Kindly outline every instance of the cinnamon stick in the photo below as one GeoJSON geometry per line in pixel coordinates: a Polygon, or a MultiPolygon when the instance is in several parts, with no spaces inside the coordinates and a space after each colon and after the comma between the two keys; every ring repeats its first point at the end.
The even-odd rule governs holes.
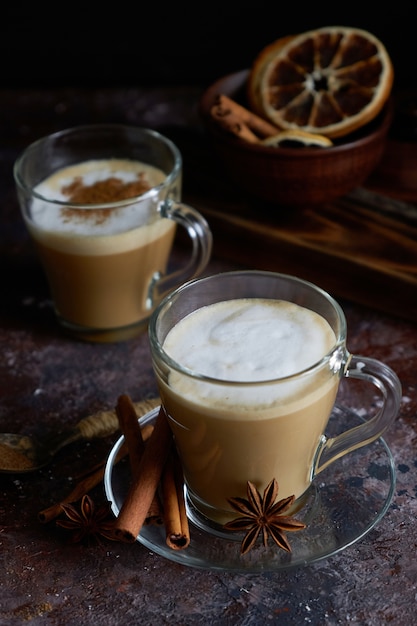
{"type": "Polygon", "coordinates": [[[214,119],[227,130],[235,134],[248,141],[255,142],[259,142],[259,137],[264,138],[275,135],[279,132],[279,129],[253,112],[241,105],[224,94],[219,94],[216,99],[214,104],[211,109],[211,114],[214,119]]]}
{"type": "Polygon", "coordinates": [[[164,504],[164,521],[166,533],[166,542],[169,548],[177,550],[187,548],[190,542],[190,536],[189,525],[186,511],[184,495],[184,482],[182,468],[176,451],[173,446],[164,469],[162,480],[162,492],[164,504]]]}
{"type": "Polygon", "coordinates": [[[119,423],[120,429],[127,445],[129,456],[129,462],[132,476],[134,479],[145,447],[144,441],[135,408],[129,396],[125,394],[118,397],[117,403],[115,408],[119,423]]]}
{"type": "Polygon", "coordinates": [[[210,112],[213,119],[226,131],[250,143],[259,143],[259,139],[256,134],[252,132],[247,124],[237,115],[229,111],[224,111],[215,106],[213,106],[210,112]]]}
{"type": "MultiPolygon", "coordinates": [[[[52,505],[44,509],[38,513],[38,519],[43,523],[47,523],[59,516],[62,512],[61,504],[75,502],[90,491],[102,481],[104,476],[106,460],[90,469],[88,474],[77,483],[70,493],[59,502],[52,505]]],[[[157,406],[160,402],[159,397],[154,399],[148,399],[134,403],[135,410],[140,416],[157,406]]],[[[124,441],[115,459],[115,463],[119,463],[120,459],[127,455],[129,449],[124,441]]],[[[145,441],[150,435],[153,428],[150,424],[143,429],[142,436],[145,441]]]]}
{"type": "Polygon", "coordinates": [[[172,436],[165,411],[161,406],[156,420],[154,428],[141,458],[135,480],[131,484],[126,498],[115,521],[114,528],[115,538],[127,542],[135,541],[144,523],[158,486],[172,443],[172,436]]]}
{"type": "MultiPolygon", "coordinates": [[[[140,463],[145,449],[145,439],[143,431],[140,426],[134,404],[128,395],[124,394],[118,397],[116,408],[116,414],[118,418],[121,431],[123,433],[128,450],[131,474],[133,482],[137,480],[140,467],[140,463]]],[[[162,512],[162,505],[158,494],[156,491],[154,497],[150,505],[149,510],[144,521],[145,524],[153,524],[162,525],[163,521],[162,512]]],[[[153,431],[153,426],[148,425],[153,431]]]]}

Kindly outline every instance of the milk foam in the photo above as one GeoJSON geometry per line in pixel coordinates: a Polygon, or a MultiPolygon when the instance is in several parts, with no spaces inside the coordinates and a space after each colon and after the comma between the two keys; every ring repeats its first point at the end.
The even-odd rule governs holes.
{"type": "Polygon", "coordinates": [[[120,159],[91,160],[61,169],[38,185],[34,191],[43,198],[34,197],[31,209],[32,221],[27,224],[33,236],[45,245],[76,254],[102,254],[112,252],[128,251],[138,246],[138,239],[143,241],[143,245],[162,235],[164,231],[168,230],[174,226],[169,220],[160,220],[155,210],[160,197],[151,192],[128,205],[109,211],[105,219],[97,219],[93,210],[88,209],[67,211],[54,202],[69,202],[68,196],[61,190],[77,180],[82,180],[83,185],[90,185],[114,176],[125,182],[132,182],[136,180],[139,173],[144,173],[151,188],[155,188],[165,180],[166,175],[159,169],[144,163],[120,159]]]}
{"type": "MultiPolygon", "coordinates": [[[[164,343],[164,349],[174,360],[192,371],[218,380],[242,382],[253,382],[280,379],[302,371],[319,362],[335,344],[335,334],[325,319],[313,311],[287,301],[260,299],[241,299],[221,302],[198,309],[179,322],[168,334],[164,343]]],[[[169,383],[176,391],[188,399],[192,397],[227,404],[247,403],[264,405],[291,396],[298,402],[297,393],[307,385],[314,386],[302,379],[286,381],[277,385],[225,387],[220,385],[208,385],[172,372],[169,383]]]]}
{"type": "Polygon", "coordinates": [[[63,192],[63,189],[69,186],[76,180],[81,179],[83,185],[90,186],[97,182],[103,181],[112,177],[116,177],[124,182],[133,182],[137,180],[138,174],[144,173],[148,182],[150,187],[155,187],[163,182],[166,176],[160,169],[142,162],[125,159],[106,159],[104,160],[90,160],[66,167],[59,170],[35,187],[35,191],[44,198],[51,201],[59,201],[68,202],[68,195],[63,192]]]}
{"type": "Polygon", "coordinates": [[[259,381],[285,377],[306,369],[321,360],[335,343],[335,335],[326,320],[313,311],[287,301],[242,299],[221,302],[201,308],[189,315],[172,329],[165,340],[164,349],[175,360],[190,369],[210,377],[232,381],[259,381]]]}

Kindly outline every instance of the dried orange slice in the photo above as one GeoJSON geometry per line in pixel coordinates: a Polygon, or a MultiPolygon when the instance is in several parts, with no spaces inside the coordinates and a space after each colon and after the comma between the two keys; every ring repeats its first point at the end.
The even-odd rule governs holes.
{"type": "Polygon", "coordinates": [[[299,129],[333,138],[341,137],[358,129],[374,118],[380,111],[390,95],[394,77],[392,61],[383,43],[371,33],[354,27],[332,26],[309,31],[304,33],[279,39],[263,49],[254,62],[249,74],[247,87],[249,103],[254,112],[283,129],[299,129]]]}
{"type": "Polygon", "coordinates": [[[273,147],[289,147],[300,148],[304,147],[321,148],[331,147],[333,143],[331,139],[317,133],[312,133],[296,129],[289,130],[284,130],[274,135],[261,140],[262,145],[273,147]]]}

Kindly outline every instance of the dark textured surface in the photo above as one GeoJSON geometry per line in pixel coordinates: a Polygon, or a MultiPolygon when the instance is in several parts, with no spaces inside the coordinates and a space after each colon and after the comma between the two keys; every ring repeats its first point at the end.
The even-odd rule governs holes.
{"type": "MultiPolygon", "coordinates": [[[[247,626],[261,623],[330,625],[343,624],[411,624],[415,621],[417,514],[416,397],[417,325],[343,301],[349,327],[348,345],[351,351],[380,358],[396,370],[404,387],[399,417],[386,436],[398,470],[394,499],[385,517],[367,536],[337,555],[308,567],[260,575],[212,572],[188,568],[166,560],[138,544],[68,545],[64,534],[52,524],[44,526],[37,521],[37,513],[66,494],[82,470],[107,456],[114,438],[79,444],[61,451],[48,467],[28,476],[0,475],[0,624],[13,626],[24,623],[54,626],[132,624],[241,624],[247,626]]],[[[64,336],[56,325],[50,306],[46,284],[22,224],[15,199],[11,168],[15,156],[28,142],[49,131],[79,123],[116,120],[159,128],[175,139],[185,155],[185,197],[217,191],[234,202],[234,194],[221,177],[212,179],[210,169],[202,173],[208,151],[197,121],[197,89],[92,91],[0,92],[0,258],[3,293],[0,302],[0,430],[39,434],[59,429],[99,409],[114,406],[117,396],[126,391],[137,401],[156,393],[146,334],[125,344],[96,345],[77,342],[64,336]]],[[[360,411],[363,405],[354,392],[345,392],[344,401],[360,411]]],[[[216,257],[216,252],[208,271],[231,267],[216,257]]],[[[105,499],[101,485],[91,493],[98,502],[105,499]]],[[[247,267],[257,267],[248,249],[247,267]]]]}

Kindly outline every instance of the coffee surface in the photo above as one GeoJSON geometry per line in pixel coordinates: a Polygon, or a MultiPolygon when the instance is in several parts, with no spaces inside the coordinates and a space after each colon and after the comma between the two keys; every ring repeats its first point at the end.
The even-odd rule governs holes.
{"type": "Polygon", "coordinates": [[[94,204],[102,202],[110,202],[130,197],[139,196],[150,188],[160,184],[166,177],[162,170],[143,162],[126,159],[97,159],[82,162],[62,168],[39,184],[34,190],[47,200],[94,204]],[[91,194],[94,186],[110,179],[114,179],[120,182],[117,193],[114,187],[104,192],[102,187],[97,187],[103,192],[101,196],[91,194]],[[81,186],[84,190],[84,196],[80,192],[81,186]],[[131,185],[137,184],[136,189],[131,185]]]}
{"type": "Polygon", "coordinates": [[[171,330],[164,343],[164,348],[177,362],[198,373],[222,380],[250,382],[286,377],[310,367],[322,359],[335,343],[335,335],[326,320],[315,312],[288,301],[261,299],[240,299],[220,302],[199,309],[186,317],[171,330]]]}
{"type": "Polygon", "coordinates": [[[154,203],[141,201],[140,206],[132,200],[164,182],[166,176],[163,171],[146,163],[121,159],[85,161],[59,170],[35,187],[35,196],[31,212],[33,221],[36,227],[48,232],[79,234],[84,236],[93,235],[113,235],[142,225],[148,221],[149,213],[154,207],[154,203]],[[118,209],[94,208],[95,204],[105,204],[131,198],[132,202],[118,209]],[[76,208],[77,204],[91,205],[91,208],[76,208]],[[74,203],[74,208],[68,205],[74,203]]]}

